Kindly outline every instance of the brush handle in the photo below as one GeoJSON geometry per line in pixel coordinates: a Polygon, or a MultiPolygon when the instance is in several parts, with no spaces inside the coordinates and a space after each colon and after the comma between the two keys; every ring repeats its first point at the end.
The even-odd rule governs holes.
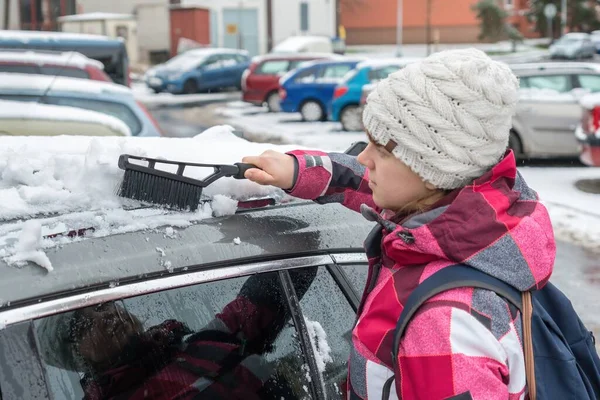
{"type": "Polygon", "coordinates": [[[255,166],[256,165],[245,163],[235,163],[235,166],[239,167],[238,168],[238,173],[235,175],[233,175],[233,178],[238,179],[246,179],[244,175],[247,170],[254,168],[259,168],[255,166]]]}

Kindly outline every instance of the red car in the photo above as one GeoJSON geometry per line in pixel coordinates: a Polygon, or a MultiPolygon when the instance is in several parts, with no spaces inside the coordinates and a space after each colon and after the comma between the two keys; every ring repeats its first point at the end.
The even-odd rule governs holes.
{"type": "Polygon", "coordinates": [[[587,97],[582,103],[583,110],[581,123],[576,129],[575,134],[580,146],[580,158],[581,162],[589,166],[593,166],[600,167],[600,104],[596,105],[600,100],[598,93],[587,97]]]}
{"type": "Polygon", "coordinates": [[[266,104],[271,112],[279,112],[281,108],[279,104],[280,100],[278,92],[280,78],[288,72],[298,67],[301,63],[318,59],[335,58],[336,54],[319,54],[302,53],[298,54],[271,54],[264,56],[255,57],[252,61],[250,66],[244,73],[242,77],[242,81],[243,101],[258,105],[266,104]]]}
{"type": "Polygon", "coordinates": [[[108,82],[112,82],[111,78],[105,73],[103,64],[99,61],[91,59],[79,53],[73,52],[43,52],[21,51],[0,51],[0,72],[32,74],[45,75],[54,75],[108,82]]]}

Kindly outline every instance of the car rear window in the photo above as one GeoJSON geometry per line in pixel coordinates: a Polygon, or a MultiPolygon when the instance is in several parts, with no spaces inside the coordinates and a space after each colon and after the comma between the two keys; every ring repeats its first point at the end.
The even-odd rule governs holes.
{"type": "Polygon", "coordinates": [[[388,75],[400,69],[400,67],[398,66],[385,66],[387,67],[377,68],[371,69],[371,71],[369,71],[369,81],[374,82],[387,78],[388,75]]]}
{"type": "Polygon", "coordinates": [[[38,72],[37,67],[33,66],[25,65],[4,65],[0,64],[0,72],[11,73],[37,74],[38,72]]]}
{"type": "Polygon", "coordinates": [[[40,69],[42,74],[47,75],[60,76],[76,78],[85,79],[90,79],[89,75],[86,71],[76,68],[66,68],[50,66],[41,66],[40,69]]]}
{"type": "Polygon", "coordinates": [[[139,135],[142,129],[141,123],[129,107],[123,104],[107,101],[86,99],[63,97],[50,96],[45,99],[46,103],[50,104],[68,106],[85,109],[98,112],[118,118],[128,126],[133,136],[134,135],[139,135]]]}
{"type": "Polygon", "coordinates": [[[280,60],[278,61],[267,61],[263,63],[255,70],[255,74],[260,75],[277,75],[286,72],[288,69],[290,62],[286,60],[280,60]]]}

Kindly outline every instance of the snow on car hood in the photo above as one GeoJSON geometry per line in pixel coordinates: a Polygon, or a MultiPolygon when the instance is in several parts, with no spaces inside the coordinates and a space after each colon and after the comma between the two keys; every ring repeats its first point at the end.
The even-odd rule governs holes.
{"type": "MultiPolygon", "coordinates": [[[[51,269],[49,262],[39,251],[75,240],[83,240],[80,236],[71,237],[67,234],[87,228],[85,236],[98,237],[165,226],[184,227],[202,219],[235,212],[237,201],[250,198],[269,197],[281,200],[286,195],[278,188],[261,186],[246,180],[222,178],[205,189],[202,193],[213,201],[206,203],[195,212],[178,212],[157,208],[140,208],[140,203],[119,197],[115,194],[123,175],[116,162],[122,153],[189,162],[228,164],[240,161],[243,156],[259,154],[268,149],[288,151],[299,146],[281,146],[249,142],[236,136],[231,126],[216,126],[193,138],[88,137],[76,136],[40,137],[5,137],[1,139],[0,154],[0,256],[9,264],[20,265],[30,261],[51,269]]],[[[197,169],[189,172],[192,177],[203,178],[212,173],[212,169],[197,169]]]]}

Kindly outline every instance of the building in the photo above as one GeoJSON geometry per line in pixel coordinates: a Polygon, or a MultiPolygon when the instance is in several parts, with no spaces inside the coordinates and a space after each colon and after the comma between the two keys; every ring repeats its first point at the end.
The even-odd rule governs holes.
{"type": "MultiPolygon", "coordinates": [[[[429,37],[429,42],[450,43],[470,43],[477,42],[480,31],[479,21],[472,8],[478,0],[421,0],[417,1],[403,0],[402,20],[403,26],[402,38],[404,43],[427,43],[429,37]]],[[[347,31],[347,43],[352,45],[369,44],[392,44],[396,43],[398,0],[340,0],[340,21],[347,31]]],[[[527,37],[536,37],[525,15],[528,8],[527,0],[497,0],[502,3],[510,15],[508,22],[513,24],[527,37]]]]}
{"type": "Polygon", "coordinates": [[[336,36],[336,0],[271,0],[272,6],[272,16],[271,20],[272,28],[272,46],[275,46],[290,36],[303,35],[312,35],[332,37],[336,36]]]}
{"type": "Polygon", "coordinates": [[[19,0],[5,0],[2,2],[0,2],[0,29],[11,29],[15,30],[20,28],[19,13],[18,6],[19,8],[19,0]]]}

